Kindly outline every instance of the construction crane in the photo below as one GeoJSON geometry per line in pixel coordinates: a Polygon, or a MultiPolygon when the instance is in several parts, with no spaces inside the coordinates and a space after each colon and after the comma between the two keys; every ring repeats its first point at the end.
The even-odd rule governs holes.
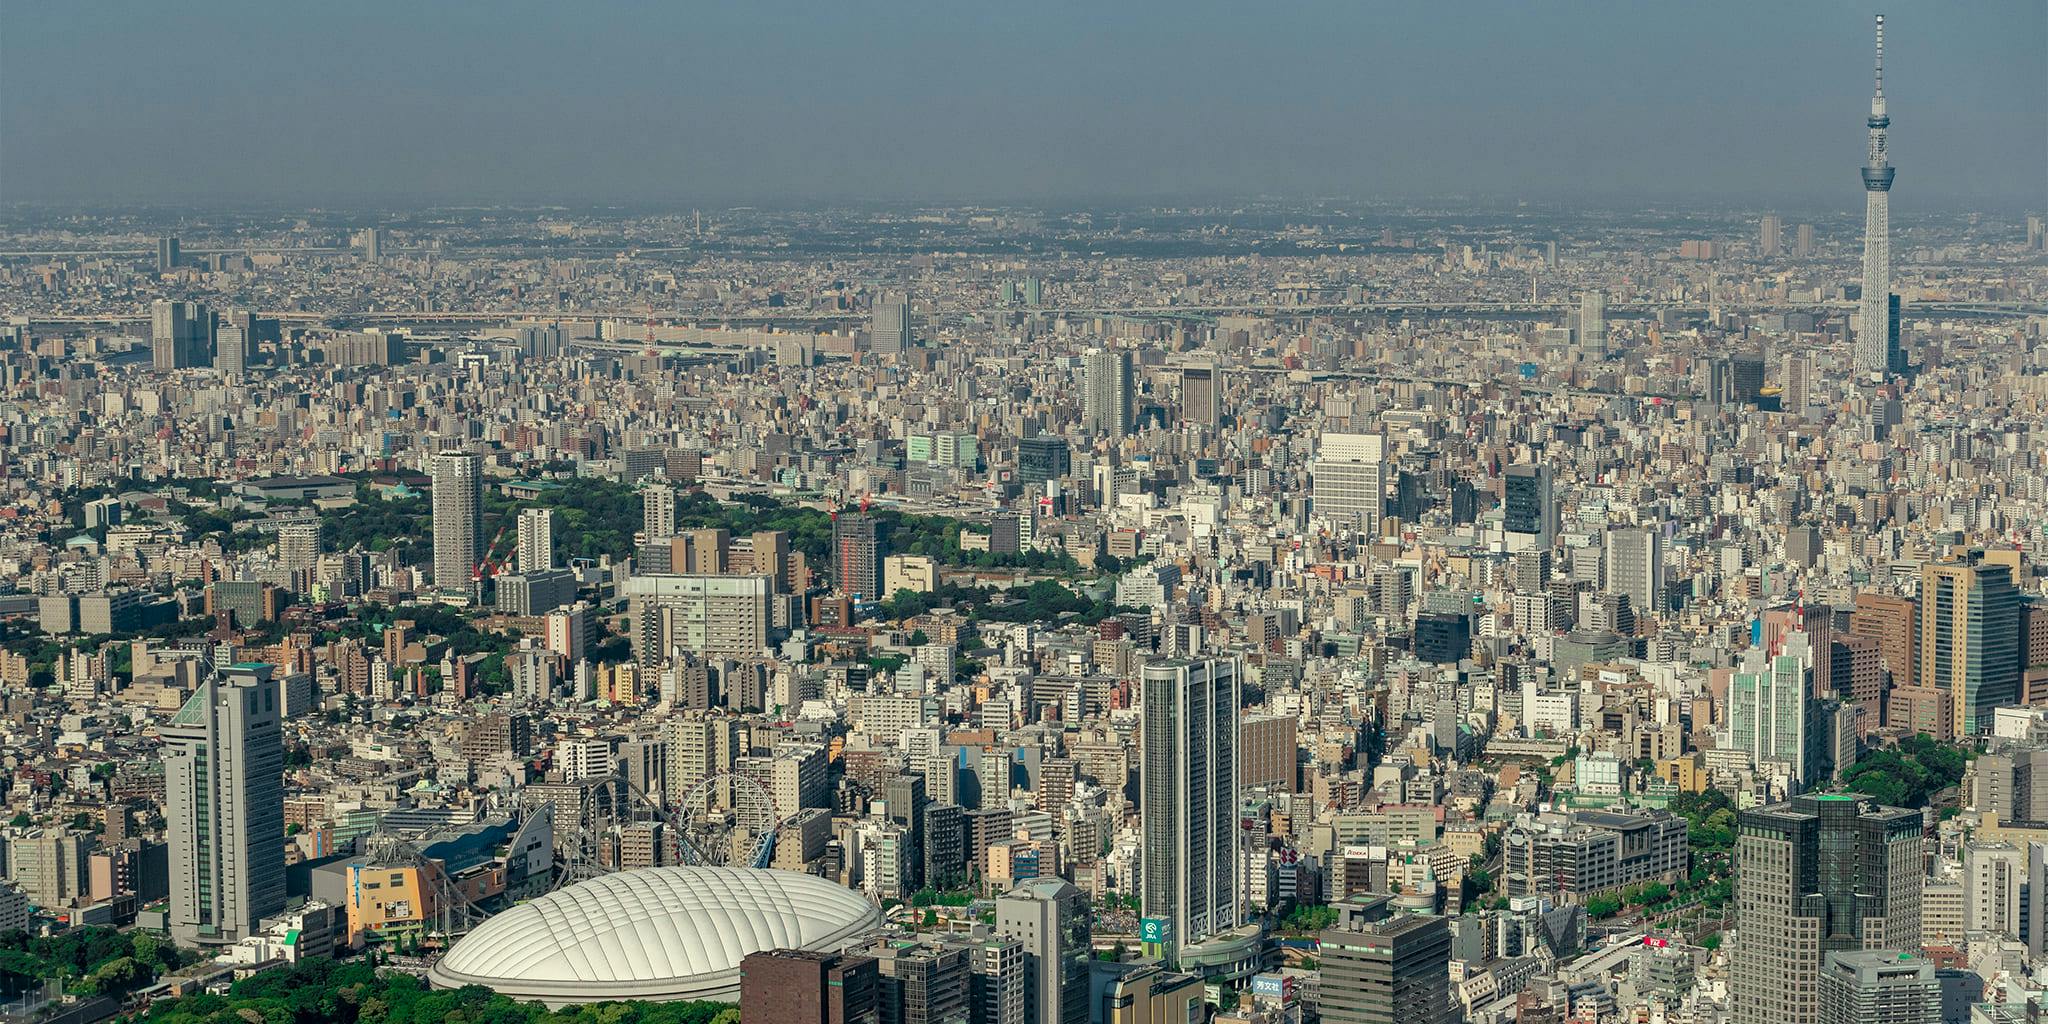
{"type": "Polygon", "coordinates": [[[472,571],[472,582],[479,582],[487,576],[496,576],[504,570],[504,560],[493,556],[506,536],[511,525],[509,519],[501,525],[472,571]]]}

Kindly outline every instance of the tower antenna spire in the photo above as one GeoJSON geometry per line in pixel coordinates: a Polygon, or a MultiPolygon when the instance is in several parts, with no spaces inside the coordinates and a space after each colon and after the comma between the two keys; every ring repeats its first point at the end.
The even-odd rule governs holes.
{"type": "Polygon", "coordinates": [[[1884,21],[1884,14],[1876,14],[1875,90],[1877,95],[1881,96],[1883,92],[1884,21]]]}

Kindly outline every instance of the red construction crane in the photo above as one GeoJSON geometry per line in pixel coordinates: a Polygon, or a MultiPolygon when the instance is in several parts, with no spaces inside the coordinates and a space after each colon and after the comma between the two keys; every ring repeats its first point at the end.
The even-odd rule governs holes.
{"type": "Polygon", "coordinates": [[[511,525],[509,518],[500,528],[484,551],[482,556],[472,571],[472,582],[480,581],[486,576],[496,576],[504,570],[503,559],[495,558],[494,554],[505,537],[511,525]]]}

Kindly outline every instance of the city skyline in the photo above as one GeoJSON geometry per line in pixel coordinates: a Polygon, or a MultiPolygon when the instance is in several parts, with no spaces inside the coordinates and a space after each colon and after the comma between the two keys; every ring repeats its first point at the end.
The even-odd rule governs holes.
{"type": "Polygon", "coordinates": [[[1901,123],[1899,158],[1914,167],[1913,194],[1925,208],[2038,203],[2048,142],[2047,11],[2032,3],[1963,6],[1835,4],[1644,9],[1631,5],[1436,10],[1404,5],[1299,4],[1260,13],[1204,7],[1174,15],[1146,4],[1011,16],[969,9],[670,11],[445,5],[414,19],[368,7],[320,14],[216,3],[178,14],[107,6],[9,10],[0,48],[9,98],[0,108],[0,200],[68,204],[122,194],[132,202],[332,205],[441,202],[695,203],[871,200],[981,202],[1224,196],[1491,196],[1536,201],[1814,202],[1830,210],[1862,92],[1849,72],[1869,66],[1854,30],[1889,10],[1901,123]],[[162,62],[152,52],[198,50],[223,37],[241,40],[238,62],[162,62]],[[163,176],[129,153],[150,153],[182,169],[163,176]],[[570,44],[576,59],[533,60],[570,44]]]}

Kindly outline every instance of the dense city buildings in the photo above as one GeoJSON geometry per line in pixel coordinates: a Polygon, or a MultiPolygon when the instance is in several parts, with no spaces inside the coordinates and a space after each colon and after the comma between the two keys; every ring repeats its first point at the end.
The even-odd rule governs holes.
{"type": "MultiPolygon", "coordinates": [[[[1575,201],[1521,184],[1550,173],[1534,142],[1624,139],[1663,175],[1731,165],[1712,144],[1674,155],[1625,129],[1517,117],[1515,187],[1422,197],[1201,193],[1231,160],[1194,161],[1176,198],[1059,200],[1060,173],[1024,202],[757,197],[519,199],[518,188],[410,202],[5,204],[0,219],[0,1018],[92,1024],[118,1013],[321,1024],[419,1021],[745,1024],[1522,1024],[1993,1024],[2037,1018],[2048,1001],[2048,259],[2040,206],[1938,191],[1939,140],[1975,126],[1930,102],[1938,87],[2028,104],[1953,56],[1974,4],[1926,26],[1890,21],[1913,174],[1893,225],[1886,93],[1872,99],[1859,219],[1841,136],[1865,92],[1865,16],[1790,18],[1755,43],[1840,87],[1834,114],[1802,96],[1768,110],[1815,138],[1816,189],[1575,201]]],[[[742,149],[763,178],[816,165],[858,191],[865,140],[933,139],[887,168],[904,176],[982,143],[867,104],[860,76],[909,63],[808,61],[845,84],[847,138],[769,116],[802,161],[678,130],[691,158],[654,162],[690,191],[703,161],[742,149]]],[[[1141,183],[1176,156],[1142,116],[1119,146],[1031,89],[1071,79],[1057,43],[1011,32],[1044,58],[994,117],[949,83],[919,87],[1016,146],[992,167],[1124,153],[1141,183]]],[[[519,146],[605,182],[643,168],[622,110],[578,137],[528,131],[519,146]]],[[[1224,149],[1255,165],[1335,152],[1299,120],[1249,118],[1224,149]]],[[[1497,32],[1550,62],[1503,103],[1599,71],[1526,28],[1497,32]]],[[[460,46],[446,60],[489,99],[500,72],[544,90],[530,59],[484,63],[460,46]]],[[[259,168],[310,175],[255,134],[193,183],[259,168]]],[[[1710,33],[1657,31],[1646,10],[1618,21],[1665,67],[1710,33]]],[[[342,163],[366,177],[420,147],[369,147],[342,163]]],[[[1745,163],[1773,161],[1747,101],[1742,124],[1745,163]]],[[[1628,73],[1617,109],[1668,84],[1628,73]]],[[[1778,82],[1735,74],[1722,91],[1745,100],[1778,82]]],[[[650,79],[750,50],[736,39],[650,79]]],[[[1288,106],[1336,125],[1343,98],[1288,106]]],[[[161,118],[179,139],[228,117],[161,118]]],[[[783,42],[832,20],[800,19],[763,35],[783,42]]],[[[91,64],[112,91],[133,61],[91,64]]],[[[332,86],[316,67],[278,95],[332,86]]],[[[1601,149],[1603,191],[1628,161],[1601,149]]]]}

